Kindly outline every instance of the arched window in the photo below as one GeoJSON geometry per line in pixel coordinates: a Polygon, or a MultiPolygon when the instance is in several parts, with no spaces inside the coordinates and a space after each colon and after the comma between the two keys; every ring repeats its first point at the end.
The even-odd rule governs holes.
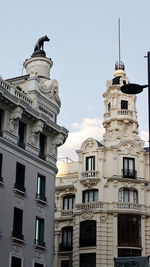
{"type": "Polygon", "coordinates": [[[82,193],[82,201],[83,203],[90,202],[98,201],[98,189],[93,189],[89,190],[84,190],[82,193]]]}
{"type": "Polygon", "coordinates": [[[96,221],[92,220],[85,220],[87,221],[80,222],[80,242],[79,242],[81,247],[83,246],[87,247],[88,246],[96,246],[96,221]]]}
{"type": "Polygon", "coordinates": [[[66,227],[62,228],[62,239],[61,250],[63,251],[72,250],[72,246],[73,234],[73,227],[69,226],[70,227],[66,227]]]}
{"type": "Polygon", "coordinates": [[[119,191],[119,201],[122,202],[138,203],[138,193],[136,189],[132,188],[120,188],[119,191]]]}
{"type": "Polygon", "coordinates": [[[63,208],[64,210],[73,209],[73,208],[75,201],[75,195],[68,195],[64,197],[63,198],[63,208]]]}

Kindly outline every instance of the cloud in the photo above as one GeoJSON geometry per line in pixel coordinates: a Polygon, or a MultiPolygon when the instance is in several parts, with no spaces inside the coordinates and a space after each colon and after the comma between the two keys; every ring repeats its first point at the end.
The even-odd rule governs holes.
{"type": "Polygon", "coordinates": [[[88,138],[91,137],[97,140],[102,140],[102,137],[104,133],[104,129],[102,125],[102,120],[101,120],[98,118],[86,118],[80,123],[76,122],[72,123],[72,128],[73,126],[74,131],[70,132],[66,141],[65,144],[58,149],[58,159],[62,158],[67,157],[71,158],[73,160],[77,160],[77,156],[75,150],[80,148],[82,143],[88,138]]]}
{"type": "Polygon", "coordinates": [[[141,131],[140,134],[141,139],[145,141],[145,145],[143,146],[148,147],[149,145],[148,140],[149,138],[148,136],[148,132],[146,131],[141,131]]]}

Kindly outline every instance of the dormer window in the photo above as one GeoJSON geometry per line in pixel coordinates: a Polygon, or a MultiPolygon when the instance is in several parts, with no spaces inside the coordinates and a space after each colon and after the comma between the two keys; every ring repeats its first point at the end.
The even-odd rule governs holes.
{"type": "Polygon", "coordinates": [[[128,101],[124,100],[121,100],[121,109],[128,109],[128,101]]]}
{"type": "Polygon", "coordinates": [[[111,103],[108,103],[108,112],[110,112],[111,108],[111,103]]]}

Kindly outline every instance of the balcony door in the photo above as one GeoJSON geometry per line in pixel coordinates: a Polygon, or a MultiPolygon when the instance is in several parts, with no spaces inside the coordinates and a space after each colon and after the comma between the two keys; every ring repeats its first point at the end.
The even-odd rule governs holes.
{"type": "Polygon", "coordinates": [[[136,178],[135,175],[135,159],[133,158],[128,158],[124,157],[123,160],[123,177],[126,178],[136,178]]]}

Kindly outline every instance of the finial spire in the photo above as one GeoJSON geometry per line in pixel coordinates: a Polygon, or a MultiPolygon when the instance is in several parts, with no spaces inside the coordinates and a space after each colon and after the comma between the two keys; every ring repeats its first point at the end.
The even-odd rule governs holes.
{"type": "Polygon", "coordinates": [[[125,70],[125,67],[121,60],[121,55],[120,40],[120,18],[118,18],[118,36],[119,50],[119,64],[117,61],[115,65],[115,70],[125,70]]]}

